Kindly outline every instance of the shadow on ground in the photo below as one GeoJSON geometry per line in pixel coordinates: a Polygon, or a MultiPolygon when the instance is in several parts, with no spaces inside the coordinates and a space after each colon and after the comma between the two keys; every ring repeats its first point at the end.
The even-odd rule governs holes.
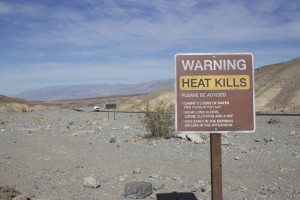
{"type": "Polygon", "coordinates": [[[180,193],[174,192],[172,193],[166,193],[156,194],[156,196],[157,200],[198,200],[194,194],[195,193],[180,193]]]}

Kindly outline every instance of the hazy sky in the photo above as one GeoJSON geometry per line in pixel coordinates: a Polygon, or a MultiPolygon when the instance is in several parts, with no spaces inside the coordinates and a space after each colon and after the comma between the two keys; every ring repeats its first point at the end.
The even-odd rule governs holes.
{"type": "Polygon", "coordinates": [[[286,61],[300,56],[300,0],[171,0],[167,1],[159,0],[16,0],[0,0],[0,93],[7,95],[15,94],[25,90],[57,85],[115,83],[132,83],[163,79],[174,78],[174,57],[175,53],[247,52],[254,53],[255,67],[286,61]]]}

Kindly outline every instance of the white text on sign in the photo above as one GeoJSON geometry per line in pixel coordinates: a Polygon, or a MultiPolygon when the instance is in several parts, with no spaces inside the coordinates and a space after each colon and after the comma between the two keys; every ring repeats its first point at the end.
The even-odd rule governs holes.
{"type": "Polygon", "coordinates": [[[190,70],[189,71],[205,70],[209,70],[214,71],[219,70],[223,71],[230,70],[246,70],[246,61],[243,59],[235,60],[202,60],[198,59],[200,60],[182,60],[182,64],[184,71],[190,70]]]}

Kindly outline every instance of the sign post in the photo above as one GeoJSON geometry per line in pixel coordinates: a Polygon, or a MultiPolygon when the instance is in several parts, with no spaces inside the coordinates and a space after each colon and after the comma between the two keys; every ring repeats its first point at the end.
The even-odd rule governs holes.
{"type": "Polygon", "coordinates": [[[221,134],[219,133],[211,133],[210,136],[210,146],[211,154],[210,152],[211,158],[211,177],[212,199],[215,200],[222,200],[222,172],[221,145],[221,134]]]}
{"type": "Polygon", "coordinates": [[[175,83],[176,99],[176,131],[182,132],[210,133],[211,163],[212,191],[212,200],[222,200],[222,173],[221,150],[221,133],[236,132],[253,132],[255,128],[254,84],[253,65],[253,55],[249,53],[224,54],[218,53],[213,54],[177,54],[175,57],[176,85],[175,83]]]}
{"type": "Polygon", "coordinates": [[[105,107],[108,111],[108,118],[109,120],[109,115],[110,109],[113,109],[114,119],[115,120],[116,120],[115,115],[116,104],[110,103],[112,104],[106,104],[105,107]]]}

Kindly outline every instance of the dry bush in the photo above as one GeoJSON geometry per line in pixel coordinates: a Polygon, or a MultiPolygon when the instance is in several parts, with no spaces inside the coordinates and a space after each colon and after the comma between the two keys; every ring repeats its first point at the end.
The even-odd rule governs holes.
{"type": "Polygon", "coordinates": [[[167,108],[165,103],[163,101],[159,101],[154,104],[153,109],[148,101],[147,103],[146,103],[144,116],[141,121],[144,126],[149,133],[148,137],[165,138],[171,138],[174,131],[174,118],[172,114],[171,113],[171,107],[167,108]]]}

